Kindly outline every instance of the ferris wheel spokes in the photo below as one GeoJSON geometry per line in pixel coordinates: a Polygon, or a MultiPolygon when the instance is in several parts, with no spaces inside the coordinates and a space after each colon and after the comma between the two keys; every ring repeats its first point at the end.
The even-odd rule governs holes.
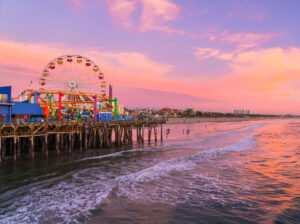
{"type": "MultiPolygon", "coordinates": [[[[87,58],[79,55],[64,55],[54,59],[46,66],[42,72],[42,75],[39,81],[40,86],[41,90],[46,90],[43,92],[53,92],[62,91],[64,95],[61,100],[65,102],[64,106],[65,105],[69,104],[69,106],[76,106],[76,104],[81,105],[80,107],[89,108],[91,109],[92,105],[91,102],[93,101],[90,95],[84,94],[88,92],[92,89],[99,93],[98,102],[103,102],[106,97],[106,83],[104,79],[104,75],[98,66],[94,62],[87,58]]],[[[47,97],[45,95],[40,97],[47,101],[47,97]]],[[[57,104],[58,99],[54,98],[57,104]]]]}
{"type": "Polygon", "coordinates": [[[48,82],[49,78],[59,80],[65,80],[68,82],[68,86],[63,89],[69,91],[74,91],[76,87],[77,89],[76,91],[80,92],[81,84],[84,83],[90,83],[92,84],[99,83],[99,89],[101,93],[106,92],[102,89],[106,87],[105,83],[100,81],[104,81],[104,76],[99,67],[93,62],[89,59],[79,55],[64,55],[53,60],[47,65],[43,71],[42,77],[40,79],[40,84],[41,88],[53,89],[57,89],[56,85],[48,82]]]}

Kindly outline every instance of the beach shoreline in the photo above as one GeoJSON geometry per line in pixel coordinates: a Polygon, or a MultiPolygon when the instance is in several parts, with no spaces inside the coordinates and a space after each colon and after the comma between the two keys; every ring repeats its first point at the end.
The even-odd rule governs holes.
{"type": "Polygon", "coordinates": [[[231,122],[250,121],[272,119],[272,120],[285,119],[300,119],[298,118],[277,117],[196,117],[194,118],[168,118],[166,124],[181,124],[194,123],[213,122],[231,122]]]}

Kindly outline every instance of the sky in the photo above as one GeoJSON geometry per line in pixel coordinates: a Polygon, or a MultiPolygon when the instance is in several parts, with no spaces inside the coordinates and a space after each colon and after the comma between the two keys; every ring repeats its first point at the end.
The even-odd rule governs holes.
{"type": "Polygon", "coordinates": [[[42,0],[0,0],[0,86],[13,85],[13,95],[17,95],[26,88],[39,88],[38,81],[45,66],[53,59],[66,54],[82,55],[94,61],[104,73],[106,81],[114,84],[114,93],[120,103],[132,107],[160,108],[164,107],[181,108],[190,107],[206,111],[231,112],[235,109],[249,109],[254,113],[291,114],[300,114],[300,0],[294,0],[42,0]]]}

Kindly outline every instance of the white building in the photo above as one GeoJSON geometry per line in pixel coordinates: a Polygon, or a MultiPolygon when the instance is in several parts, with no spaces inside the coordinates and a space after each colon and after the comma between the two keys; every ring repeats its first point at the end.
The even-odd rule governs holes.
{"type": "Polygon", "coordinates": [[[124,111],[125,113],[124,109],[124,105],[117,105],[117,113],[120,115],[124,115],[124,111]]]}
{"type": "MultiPolygon", "coordinates": [[[[117,105],[117,111],[118,115],[125,115],[125,112],[124,105],[117,105]]],[[[112,111],[115,111],[115,106],[113,105],[112,111]]]]}
{"type": "Polygon", "coordinates": [[[234,114],[239,115],[249,115],[251,113],[250,110],[246,109],[248,110],[242,109],[235,109],[234,112],[234,114]]]}

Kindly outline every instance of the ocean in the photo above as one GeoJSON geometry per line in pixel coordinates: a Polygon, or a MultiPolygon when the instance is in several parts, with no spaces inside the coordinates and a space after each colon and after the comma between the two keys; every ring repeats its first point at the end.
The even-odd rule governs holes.
{"type": "Polygon", "coordinates": [[[164,125],[164,141],[141,144],[135,143],[131,146],[100,150],[90,149],[82,154],[76,150],[71,153],[65,152],[58,156],[53,152],[46,158],[38,154],[34,161],[24,158],[14,164],[12,159],[5,160],[0,168],[0,224],[13,223],[85,223],[89,224],[98,223],[146,223],[190,224],[212,223],[300,223],[300,120],[284,120],[269,120],[219,123],[209,122],[205,123],[164,125]],[[170,129],[170,134],[166,136],[166,129],[170,129]]]}

